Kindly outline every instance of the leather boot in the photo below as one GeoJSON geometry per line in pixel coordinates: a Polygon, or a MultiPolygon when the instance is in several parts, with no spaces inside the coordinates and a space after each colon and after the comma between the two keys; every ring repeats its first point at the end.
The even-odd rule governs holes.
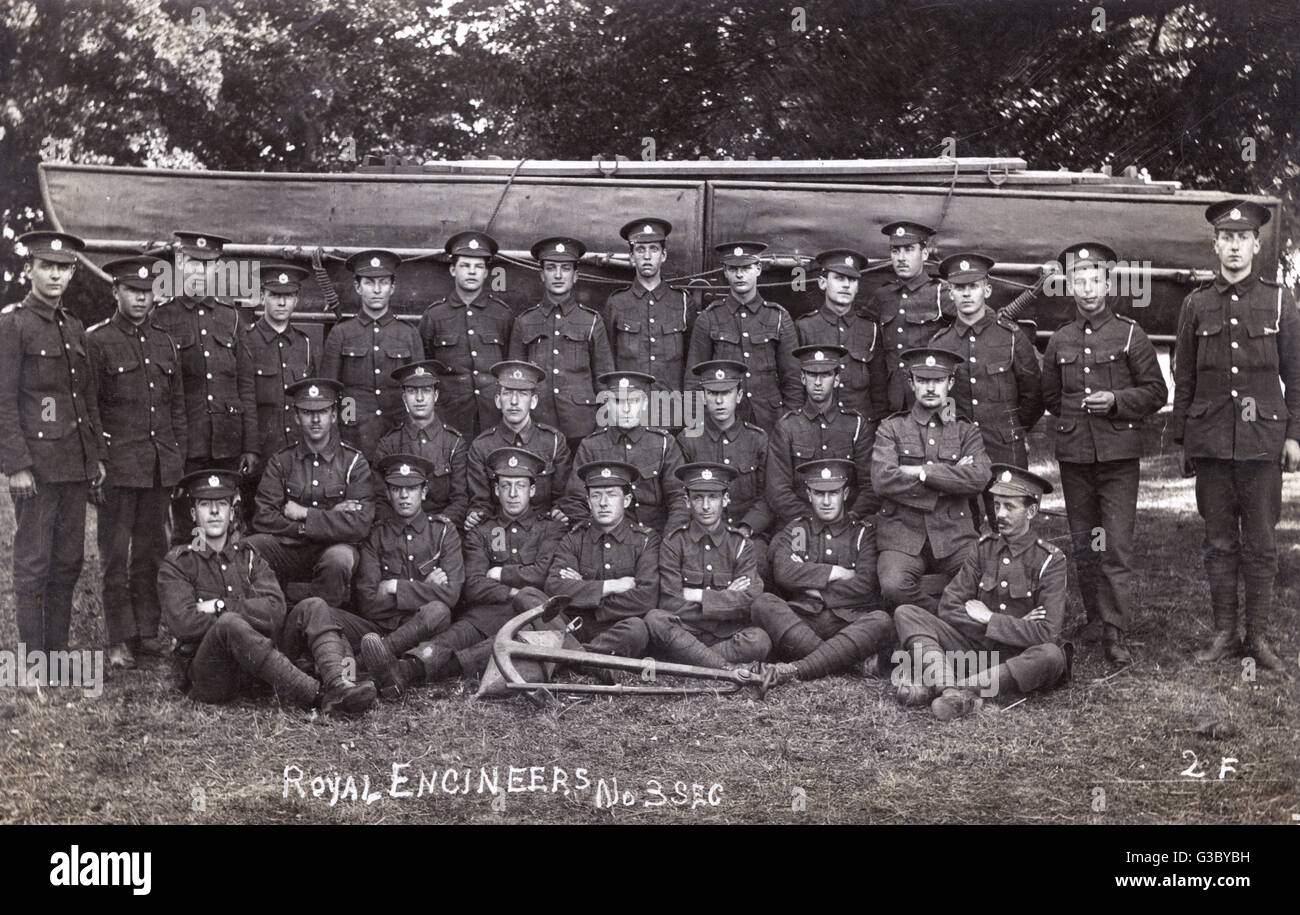
{"type": "Polygon", "coordinates": [[[256,673],[259,678],[272,685],[279,700],[284,704],[309,709],[315,705],[320,694],[321,686],[319,682],[302,671],[279,651],[270,651],[258,665],[256,673]]]}
{"type": "Polygon", "coordinates": [[[760,698],[764,697],[769,690],[779,685],[796,679],[798,675],[798,669],[794,663],[760,663],[759,670],[759,678],[756,684],[760,698]]]}
{"type": "Polygon", "coordinates": [[[983,700],[973,689],[954,687],[949,687],[944,690],[943,694],[931,703],[931,709],[936,718],[942,721],[948,721],[967,716],[977,711],[982,707],[983,700]]]}
{"type": "Polygon", "coordinates": [[[667,624],[651,626],[652,640],[655,647],[665,660],[716,669],[725,669],[728,663],[724,657],[715,650],[705,645],[692,635],[676,625],[667,624]]]}
{"type": "Polygon", "coordinates": [[[1244,649],[1247,656],[1254,658],[1258,666],[1277,672],[1289,675],[1286,665],[1270,644],[1264,632],[1248,630],[1245,639],[1244,649]]]}
{"type": "Polygon", "coordinates": [[[436,635],[440,629],[445,629],[450,619],[450,612],[440,607],[441,613],[427,613],[422,609],[411,616],[383,639],[394,656],[400,656],[436,635]]]}
{"type": "Polygon", "coordinates": [[[1207,648],[1195,652],[1194,658],[1199,662],[1209,663],[1237,656],[1241,653],[1241,646],[1235,628],[1228,630],[1216,630],[1213,640],[1207,648]]]}
{"type": "Polygon", "coordinates": [[[1238,602],[1236,574],[1229,580],[1220,581],[1212,579],[1210,583],[1211,602],[1215,633],[1210,645],[1194,654],[1196,661],[1206,663],[1213,662],[1236,656],[1240,653],[1240,644],[1236,634],[1238,602]]]}
{"type": "Polygon", "coordinates": [[[1105,658],[1111,663],[1117,666],[1125,666],[1132,663],[1132,656],[1124,644],[1124,631],[1113,624],[1105,623],[1103,631],[1103,643],[1105,658]]]}
{"type": "Polygon", "coordinates": [[[395,700],[406,690],[407,682],[397,658],[386,641],[377,633],[369,633],[362,637],[360,648],[360,659],[364,667],[371,672],[380,695],[386,699],[395,700]]]}
{"type": "Polygon", "coordinates": [[[1279,672],[1285,671],[1286,667],[1267,640],[1268,625],[1273,599],[1273,578],[1261,579],[1253,579],[1247,578],[1245,590],[1245,626],[1246,630],[1245,649],[1247,654],[1255,659],[1259,666],[1279,672]]]}
{"type": "Polygon", "coordinates": [[[348,655],[348,646],[340,634],[334,631],[329,631],[320,635],[312,644],[312,651],[324,688],[320,703],[321,712],[326,715],[336,711],[348,714],[357,714],[370,708],[375,702],[377,695],[375,684],[369,681],[357,684],[354,678],[344,676],[344,662],[348,655]]]}

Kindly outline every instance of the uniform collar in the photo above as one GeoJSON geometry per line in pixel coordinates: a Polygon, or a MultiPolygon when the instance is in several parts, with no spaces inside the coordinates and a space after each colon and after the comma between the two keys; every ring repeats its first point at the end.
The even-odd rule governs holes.
{"type": "Polygon", "coordinates": [[[977,321],[971,324],[967,324],[956,318],[950,326],[952,330],[960,334],[972,333],[978,336],[986,329],[996,321],[996,314],[986,304],[984,312],[977,321]]]}
{"type": "Polygon", "coordinates": [[[379,317],[374,319],[363,307],[357,314],[357,318],[363,325],[376,324],[381,326],[385,326],[393,322],[395,319],[391,306],[379,317]]]}
{"type": "Polygon", "coordinates": [[[725,517],[720,517],[719,522],[712,529],[704,527],[693,516],[687,526],[687,536],[693,542],[697,543],[706,538],[715,546],[721,544],[727,532],[727,527],[725,517]]]}
{"type": "Polygon", "coordinates": [[[815,531],[827,531],[834,536],[838,536],[846,530],[851,522],[848,516],[846,508],[837,521],[831,522],[826,522],[821,519],[813,512],[810,516],[811,523],[815,531]]]}
{"type": "Polygon", "coordinates": [[[549,314],[558,308],[561,312],[566,315],[574,310],[578,305],[577,299],[572,291],[558,302],[553,302],[544,295],[539,305],[544,313],[549,314]]]}
{"type": "Polygon", "coordinates": [[[727,430],[721,429],[706,411],[704,425],[706,433],[714,440],[723,439],[726,443],[730,443],[738,439],[743,429],[743,422],[736,418],[727,430]]]}
{"type": "Polygon", "coordinates": [[[499,511],[494,519],[505,525],[516,525],[526,530],[530,530],[537,521],[539,516],[531,503],[526,512],[517,518],[509,518],[503,512],[499,511]]]}
{"type": "Polygon", "coordinates": [[[829,419],[832,411],[837,408],[837,401],[833,396],[823,406],[819,408],[814,405],[810,399],[805,398],[805,402],[801,410],[804,416],[810,420],[814,420],[821,415],[829,419]]]}
{"type": "Polygon", "coordinates": [[[62,299],[55,305],[50,305],[29,292],[27,296],[22,300],[21,307],[30,310],[47,321],[53,321],[58,314],[66,314],[66,309],[62,306],[62,299]]]}
{"type": "Polygon", "coordinates": [[[445,301],[451,306],[455,308],[461,308],[478,307],[481,300],[487,296],[487,286],[485,282],[471,300],[467,302],[462,299],[457,289],[453,288],[446,297],[445,301]]]}
{"type": "Polygon", "coordinates": [[[1248,275],[1233,283],[1228,281],[1221,272],[1217,272],[1213,281],[1213,285],[1219,293],[1224,293],[1234,288],[1239,293],[1243,294],[1251,291],[1258,281],[1258,271],[1253,269],[1248,275]]]}
{"type": "Polygon", "coordinates": [[[910,417],[919,424],[927,425],[934,420],[943,425],[943,411],[942,406],[931,410],[922,406],[919,401],[915,401],[909,411],[910,417]]]}
{"type": "Polygon", "coordinates": [[[206,540],[200,541],[205,545],[197,548],[191,547],[191,551],[202,558],[218,558],[230,563],[234,558],[242,541],[238,531],[232,524],[223,549],[219,551],[214,550],[208,545],[206,540]]]}
{"type": "Polygon", "coordinates": [[[1100,312],[1093,316],[1086,316],[1079,313],[1076,307],[1076,316],[1074,322],[1079,329],[1090,327],[1094,330],[1098,330],[1107,324],[1113,316],[1110,306],[1106,305],[1100,312]]]}
{"type": "Polygon", "coordinates": [[[435,412],[429,425],[423,428],[417,427],[413,419],[408,415],[404,421],[403,426],[404,430],[411,436],[417,436],[422,433],[426,435],[431,439],[446,428],[435,408],[435,412]]]}
{"type": "Polygon", "coordinates": [[[725,302],[727,308],[734,312],[744,309],[750,312],[756,313],[758,309],[767,304],[762,297],[761,293],[757,294],[746,303],[741,303],[729,289],[725,302]]]}
{"type": "Polygon", "coordinates": [[[620,427],[612,427],[611,431],[617,440],[629,440],[634,444],[639,444],[645,433],[645,428],[642,424],[629,429],[624,429],[620,427]]]}
{"type": "Polygon", "coordinates": [[[919,274],[907,280],[903,280],[896,275],[887,283],[897,289],[905,289],[910,292],[914,292],[931,282],[931,278],[923,269],[919,274]]]}
{"type": "Polygon", "coordinates": [[[254,325],[266,342],[270,342],[278,337],[282,337],[292,340],[292,332],[294,329],[291,323],[287,324],[283,332],[276,331],[269,323],[264,314],[254,325]]]}
{"type": "Polygon", "coordinates": [[[597,537],[601,537],[608,536],[622,543],[628,541],[632,533],[631,525],[626,515],[625,515],[621,522],[610,531],[606,532],[592,521],[591,529],[597,537]]]}
{"type": "Polygon", "coordinates": [[[398,528],[402,530],[410,530],[417,534],[422,534],[428,529],[430,521],[428,516],[422,508],[409,518],[401,518],[394,513],[393,518],[398,528]]]}
{"type": "Polygon", "coordinates": [[[1012,556],[1019,556],[1031,547],[1038,543],[1039,539],[1031,523],[1025,534],[1014,540],[999,534],[997,538],[999,551],[1009,551],[1012,556]]]}
{"type": "MultiPolygon", "coordinates": [[[[326,461],[333,461],[339,449],[340,439],[338,430],[332,430],[324,446],[319,453],[326,461]]],[[[309,458],[314,454],[305,437],[300,435],[297,447],[300,457],[309,458]]]]}
{"type": "Polygon", "coordinates": [[[836,326],[841,322],[848,324],[853,322],[862,316],[855,311],[851,304],[849,311],[842,315],[840,315],[831,310],[824,300],[817,311],[816,315],[830,325],[836,326]]]}
{"type": "Polygon", "coordinates": [[[211,308],[213,304],[221,304],[219,301],[210,296],[198,298],[186,295],[182,295],[170,300],[174,302],[180,302],[187,309],[192,311],[200,305],[211,308]]]}
{"type": "Polygon", "coordinates": [[[517,433],[502,420],[498,428],[501,439],[512,443],[517,439],[521,442],[526,444],[531,442],[535,435],[537,425],[530,415],[524,426],[517,433]]]}
{"type": "Polygon", "coordinates": [[[639,278],[634,279],[630,290],[635,297],[639,299],[644,299],[648,297],[654,302],[658,301],[666,295],[668,290],[667,284],[661,279],[659,284],[652,290],[642,284],[639,278]]]}
{"type": "Polygon", "coordinates": [[[115,310],[108,322],[111,326],[128,336],[134,337],[146,333],[149,325],[149,321],[147,317],[144,323],[140,325],[134,325],[120,313],[120,311],[115,310]]]}

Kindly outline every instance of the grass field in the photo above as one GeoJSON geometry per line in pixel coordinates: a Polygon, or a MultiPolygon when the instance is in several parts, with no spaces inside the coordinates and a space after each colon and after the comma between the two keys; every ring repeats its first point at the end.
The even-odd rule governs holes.
{"type": "MultiPolygon", "coordinates": [[[[1296,725],[1297,685],[1261,670],[1251,683],[1236,662],[1199,666],[1189,655],[1211,632],[1191,481],[1179,478],[1160,416],[1149,427],[1137,539],[1133,668],[1112,677],[1096,644],[1080,644],[1071,684],[1002,709],[997,702],[974,718],[942,726],[925,711],[901,710],[887,682],[850,675],[783,687],[766,698],[568,699],[541,711],[521,699],[496,704],[472,700],[473,684],[443,683],[356,720],[322,722],[305,712],[280,710],[270,698],[221,707],[201,706],[171,691],[166,661],[110,677],[98,699],[64,688],[43,703],[9,689],[0,691],[0,823],[798,822],[846,823],[1288,823],[1299,812],[1300,732],[1296,725]],[[394,763],[409,781],[395,788],[424,796],[391,797],[394,763]],[[331,804],[334,778],[343,796],[331,804]],[[493,766],[499,794],[489,793],[493,766]]],[[[1287,477],[1274,631],[1280,654],[1295,664],[1300,477],[1287,477]]],[[[73,646],[100,645],[102,630],[92,524],[73,628],[73,646]]],[[[0,646],[16,644],[11,585],[12,506],[0,497],[0,646]]],[[[1046,529],[1054,537],[1065,532],[1063,519],[1049,518],[1046,529]]],[[[1083,611],[1072,593],[1068,610],[1075,624],[1083,611]]],[[[1055,467],[1037,460],[1035,468],[1055,478],[1055,467]]],[[[1034,454],[1046,454],[1046,443],[1036,434],[1034,454]]],[[[1044,507],[1062,509],[1058,493],[1044,507]]]]}

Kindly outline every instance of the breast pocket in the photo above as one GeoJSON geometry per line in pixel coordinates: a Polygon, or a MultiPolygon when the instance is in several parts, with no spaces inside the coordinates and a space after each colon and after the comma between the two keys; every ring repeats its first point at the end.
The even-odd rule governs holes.
{"type": "Polygon", "coordinates": [[[504,352],[508,337],[496,329],[484,329],[471,336],[468,345],[471,358],[480,364],[493,364],[505,358],[504,352]]]}
{"type": "Polygon", "coordinates": [[[371,352],[368,348],[356,345],[342,347],[340,351],[340,382],[347,387],[369,387],[369,382],[367,367],[369,363],[368,357],[371,352]]]}
{"type": "Polygon", "coordinates": [[[1228,335],[1224,333],[1224,323],[1221,311],[1200,316],[1195,329],[1197,369],[1224,370],[1228,369],[1231,361],[1229,354],[1228,335]]]}
{"type": "Polygon", "coordinates": [[[1242,349],[1246,350],[1236,361],[1250,369],[1268,369],[1276,372],[1278,364],[1278,352],[1277,339],[1278,329],[1276,311],[1253,309],[1245,319],[1247,336],[1242,349]]]}
{"type": "Polygon", "coordinates": [[[651,333],[658,339],[654,345],[660,358],[666,361],[674,361],[682,358],[686,348],[686,325],[682,314],[675,310],[663,323],[657,326],[658,333],[651,333]]]}
{"type": "Polygon", "coordinates": [[[437,358],[445,363],[449,362],[449,356],[461,354],[461,335],[457,329],[437,329],[429,341],[434,351],[430,354],[432,358],[437,358]]]}
{"type": "Polygon", "coordinates": [[[1079,352],[1057,352],[1055,360],[1061,380],[1061,388],[1064,393],[1071,394],[1081,392],[1083,388],[1083,375],[1081,371],[1080,356],[1079,352]]]}
{"type": "Polygon", "coordinates": [[[433,465],[427,483],[427,492],[426,501],[441,507],[446,505],[450,500],[451,494],[451,467],[449,457],[445,455],[430,459],[433,465]]]}
{"type": "MultiPolygon", "coordinates": [[[[761,373],[767,374],[777,368],[777,349],[779,341],[779,335],[774,327],[758,326],[749,333],[746,361],[754,375],[761,373]]],[[[769,376],[768,382],[775,385],[775,379],[769,376]]]]}
{"type": "Polygon", "coordinates": [[[388,374],[395,369],[412,361],[413,357],[413,349],[407,344],[388,343],[381,346],[382,360],[383,365],[377,365],[381,373],[379,379],[385,382],[389,381],[388,374]]]}
{"type": "Polygon", "coordinates": [[[215,377],[219,373],[233,378],[235,373],[236,359],[234,346],[236,341],[230,331],[214,329],[207,336],[208,342],[205,349],[205,357],[208,363],[208,373],[215,377]]]}
{"type": "Polygon", "coordinates": [[[984,373],[988,390],[984,393],[1000,403],[1014,404],[1018,400],[1017,384],[1009,352],[997,357],[993,357],[984,367],[984,373]]]}
{"type": "Polygon", "coordinates": [[[642,325],[640,321],[620,320],[615,323],[616,341],[616,355],[621,366],[632,363],[631,361],[639,358],[642,350],[643,342],[642,325]]]}
{"type": "Polygon", "coordinates": [[[741,338],[740,333],[732,327],[715,325],[709,328],[708,333],[712,343],[712,359],[743,359],[741,352],[741,338]]]}

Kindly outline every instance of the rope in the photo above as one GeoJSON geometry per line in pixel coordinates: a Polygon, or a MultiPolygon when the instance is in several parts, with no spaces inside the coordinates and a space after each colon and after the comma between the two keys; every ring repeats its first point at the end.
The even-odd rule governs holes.
{"type": "Polygon", "coordinates": [[[528,160],[522,158],[515,167],[509,176],[488,221],[484,230],[485,234],[491,234],[492,227],[507,194],[513,182],[521,169],[528,160]]]}
{"type": "Polygon", "coordinates": [[[934,234],[937,235],[945,222],[954,191],[959,175],[959,163],[954,159],[954,168],[953,173],[950,179],[938,222],[934,228],[935,230],[934,234]]]}

